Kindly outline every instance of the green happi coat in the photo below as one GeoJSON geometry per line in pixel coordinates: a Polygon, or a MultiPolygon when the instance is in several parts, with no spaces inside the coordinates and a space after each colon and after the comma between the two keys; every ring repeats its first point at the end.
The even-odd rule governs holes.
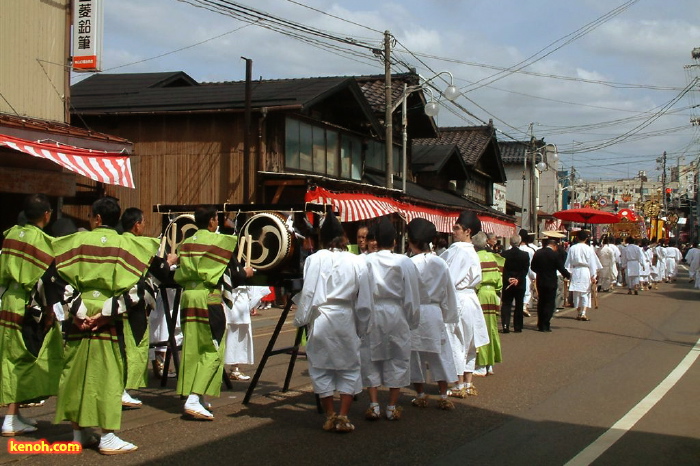
{"type": "Polygon", "coordinates": [[[123,312],[123,295],[136,285],[145,272],[158,247],[157,239],[123,235],[108,227],[99,227],[92,231],[82,232],[53,240],[58,274],[80,293],[83,306],[77,315],[90,317],[100,313],[114,316],[112,322],[95,331],[82,331],[72,324],[67,335],[65,362],[60,382],[56,411],[56,422],[67,420],[75,422],[82,427],[98,426],[104,429],[113,430],[119,429],[121,421],[121,397],[125,385],[124,363],[120,348],[122,322],[119,313],[123,312]],[[113,301],[121,302],[117,309],[113,301]]]}
{"type": "MultiPolygon", "coordinates": [[[[146,313],[148,305],[144,302],[145,294],[149,292],[148,288],[152,288],[154,285],[148,282],[153,279],[148,276],[144,276],[140,280],[136,288],[131,293],[131,299],[126,300],[128,303],[132,302],[138,309],[134,308],[130,308],[123,315],[123,322],[124,342],[126,362],[126,376],[125,389],[136,389],[147,386],[147,382],[149,351],[149,321],[146,313]],[[142,335],[136,335],[134,330],[130,322],[132,318],[145,319],[145,330],[142,335]]],[[[124,232],[123,236],[134,238],[139,238],[129,232],[124,232]]],[[[149,240],[156,241],[154,238],[149,240]]]]}
{"type": "Polygon", "coordinates": [[[500,311],[501,301],[498,294],[502,288],[502,269],[504,260],[501,256],[485,250],[481,250],[477,252],[479,257],[482,271],[482,282],[476,287],[477,295],[481,305],[490,340],[489,344],[479,347],[476,362],[477,365],[482,366],[493,365],[502,361],[501,345],[500,338],[498,331],[498,322],[500,311]]]}
{"type": "Polygon", "coordinates": [[[205,229],[199,229],[194,235],[183,242],[180,247],[179,266],[175,273],[175,280],[183,289],[180,304],[183,339],[180,372],[177,385],[177,392],[181,395],[189,395],[195,393],[200,395],[219,396],[221,386],[223,370],[224,339],[215,340],[212,331],[211,318],[223,317],[222,298],[222,278],[227,271],[238,239],[233,236],[213,233],[205,229]]]}
{"type": "Polygon", "coordinates": [[[56,395],[63,361],[63,344],[60,329],[53,316],[53,312],[48,306],[34,311],[26,307],[29,303],[32,292],[53,261],[52,238],[36,226],[29,224],[25,226],[15,226],[5,232],[0,257],[0,285],[3,289],[0,312],[0,404],[23,402],[56,395]],[[29,350],[22,332],[32,327],[34,335],[29,350]],[[38,323],[32,319],[41,317],[38,323]],[[42,336],[36,340],[37,333],[42,336]]]}

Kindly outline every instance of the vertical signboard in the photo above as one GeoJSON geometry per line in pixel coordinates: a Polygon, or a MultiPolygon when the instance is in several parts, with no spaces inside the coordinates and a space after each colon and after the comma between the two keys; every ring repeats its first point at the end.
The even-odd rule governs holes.
{"type": "Polygon", "coordinates": [[[506,212],[506,189],[505,185],[494,183],[493,186],[493,204],[492,206],[494,209],[504,213],[506,212]]]}
{"type": "Polygon", "coordinates": [[[73,0],[73,44],[72,48],[73,52],[73,58],[72,65],[73,71],[84,72],[88,72],[101,71],[102,48],[103,38],[103,0],[73,0]]]}

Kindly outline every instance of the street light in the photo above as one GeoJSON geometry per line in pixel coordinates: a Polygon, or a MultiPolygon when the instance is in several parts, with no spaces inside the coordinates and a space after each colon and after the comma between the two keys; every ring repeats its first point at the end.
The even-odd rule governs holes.
{"type": "MultiPolygon", "coordinates": [[[[539,202],[539,176],[535,176],[551,168],[556,168],[556,163],[559,159],[558,150],[555,144],[550,143],[535,149],[531,149],[531,160],[532,168],[530,178],[530,218],[529,222],[530,230],[538,234],[538,225],[537,214],[539,202]],[[537,162],[537,155],[541,159],[537,162]]],[[[525,190],[523,185],[523,191],[525,190]]]]}
{"type": "MultiPolygon", "coordinates": [[[[424,90],[430,95],[430,100],[424,105],[424,113],[430,117],[434,117],[438,115],[439,111],[438,101],[434,99],[432,89],[426,86],[440,75],[447,74],[450,78],[450,83],[446,89],[440,94],[448,100],[453,102],[461,93],[453,84],[453,75],[448,71],[441,71],[428,79],[424,79],[419,74],[419,84],[412,86],[408,86],[405,82],[403,91],[399,101],[394,104],[391,109],[392,114],[400,104],[402,108],[402,160],[403,164],[402,171],[402,190],[406,193],[407,165],[407,97],[414,92],[424,90]]],[[[391,177],[391,174],[386,175],[391,177]]]]}

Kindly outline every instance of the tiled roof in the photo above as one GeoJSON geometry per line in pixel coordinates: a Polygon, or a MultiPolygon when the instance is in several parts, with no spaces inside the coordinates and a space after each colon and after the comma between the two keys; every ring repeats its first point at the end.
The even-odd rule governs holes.
{"type": "MultiPolygon", "coordinates": [[[[183,72],[169,73],[103,74],[95,75],[71,87],[72,105],[78,113],[125,113],[148,112],[241,110],[245,105],[245,81],[218,83],[197,83],[183,72]]],[[[252,81],[252,105],[257,108],[266,107],[307,106],[342,88],[354,85],[353,77],[328,77],[324,78],[313,78],[252,81]]]]}
{"type": "Polygon", "coordinates": [[[526,155],[529,144],[527,141],[499,141],[499,145],[501,153],[501,157],[504,164],[522,163],[526,155]]]}
{"type": "Polygon", "coordinates": [[[411,168],[413,173],[430,172],[440,172],[451,157],[457,157],[460,164],[466,173],[466,167],[462,158],[458,147],[454,144],[424,145],[420,145],[414,144],[412,150],[412,161],[411,168]]]}
{"type": "Polygon", "coordinates": [[[494,137],[494,131],[492,126],[477,126],[473,127],[453,127],[439,128],[439,137],[434,139],[429,138],[416,140],[415,144],[432,146],[436,145],[453,144],[458,147],[466,164],[469,166],[475,165],[486,150],[488,145],[494,137]]]}

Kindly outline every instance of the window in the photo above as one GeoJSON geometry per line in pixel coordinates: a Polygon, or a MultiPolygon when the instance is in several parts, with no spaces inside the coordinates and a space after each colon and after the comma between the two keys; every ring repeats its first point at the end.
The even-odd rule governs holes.
{"type": "Polygon", "coordinates": [[[285,168],[299,170],[359,180],[362,173],[362,143],[359,138],[342,134],[337,131],[313,125],[293,119],[287,117],[285,132],[285,168]]]}

